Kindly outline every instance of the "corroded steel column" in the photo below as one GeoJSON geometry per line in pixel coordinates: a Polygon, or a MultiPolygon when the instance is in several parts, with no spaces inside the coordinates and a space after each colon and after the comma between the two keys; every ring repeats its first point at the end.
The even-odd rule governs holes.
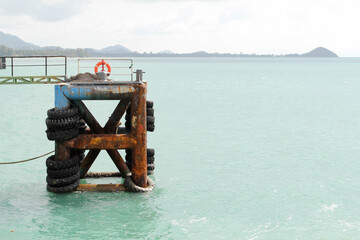
{"type": "Polygon", "coordinates": [[[133,149],[132,160],[131,159],[132,178],[133,182],[138,186],[143,187],[147,187],[147,141],[146,118],[146,104],[147,86],[146,82],[144,83],[138,84],[137,83],[135,87],[137,91],[132,100],[131,105],[131,135],[135,138],[137,143],[133,149]]]}
{"type": "MultiPolygon", "coordinates": [[[[69,108],[70,106],[70,101],[64,96],[63,91],[63,86],[59,84],[60,85],[55,85],[55,107],[56,109],[69,108]]],[[[63,161],[68,159],[71,157],[70,154],[70,149],[65,146],[63,142],[57,141],[55,141],[55,160],[58,161],[63,161]]]]}

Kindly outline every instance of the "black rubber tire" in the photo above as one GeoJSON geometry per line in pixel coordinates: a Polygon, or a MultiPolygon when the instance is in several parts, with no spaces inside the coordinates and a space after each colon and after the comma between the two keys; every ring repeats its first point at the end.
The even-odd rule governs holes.
{"type": "Polygon", "coordinates": [[[155,117],[147,116],[146,119],[147,124],[154,124],[155,122],[155,117]]]}
{"type": "Polygon", "coordinates": [[[75,174],[79,171],[79,165],[78,165],[65,169],[61,169],[57,170],[47,169],[47,171],[48,177],[53,178],[66,178],[71,176],[75,174]]]}
{"type": "Polygon", "coordinates": [[[51,187],[61,187],[70,185],[80,179],[80,172],[77,172],[76,174],[66,178],[50,178],[48,175],[46,179],[48,185],[51,187]]]}
{"type": "Polygon", "coordinates": [[[75,115],[75,116],[59,119],[53,119],[47,118],[46,121],[47,128],[52,131],[61,130],[71,129],[72,128],[79,127],[79,123],[80,117],[79,115],[75,115]]]}
{"type": "Polygon", "coordinates": [[[154,171],[155,168],[155,164],[153,163],[151,164],[147,164],[147,170],[150,171],[154,171]]]}
{"type": "Polygon", "coordinates": [[[149,171],[148,169],[147,174],[148,175],[153,175],[154,171],[149,171]]]}
{"type": "Polygon", "coordinates": [[[147,108],[146,113],[147,116],[154,116],[154,109],[152,108],[147,108]]]}
{"type": "Polygon", "coordinates": [[[125,117],[126,122],[127,121],[131,121],[131,115],[130,114],[126,114],[125,117]]]}
{"type": "Polygon", "coordinates": [[[150,157],[148,155],[147,160],[147,164],[153,164],[155,159],[154,156],[150,157]]]}
{"type": "Polygon", "coordinates": [[[155,130],[155,125],[153,124],[147,124],[147,131],[152,132],[155,130]]]}
{"type": "Polygon", "coordinates": [[[80,183],[80,180],[77,180],[77,181],[71,184],[71,185],[60,187],[52,187],[48,185],[47,184],[47,189],[49,192],[58,193],[65,193],[74,192],[72,191],[76,190],[80,183]]]}
{"type": "MultiPolygon", "coordinates": [[[[147,148],[147,156],[154,156],[155,154],[155,149],[149,148],[147,148]]],[[[130,149],[125,149],[126,154],[130,154],[131,156],[132,150],[130,149]]]]}
{"type": "Polygon", "coordinates": [[[64,141],[77,137],[79,134],[79,129],[77,128],[73,128],[71,129],[55,131],[46,130],[48,140],[53,141],[64,141]]]}
{"type": "Polygon", "coordinates": [[[51,119],[58,119],[70,117],[80,114],[78,113],[78,109],[75,107],[70,107],[72,108],[61,109],[57,109],[53,108],[48,110],[47,113],[48,117],[51,119]]]}
{"type": "Polygon", "coordinates": [[[155,149],[151,148],[147,148],[147,157],[153,157],[155,154],[155,149]]]}
{"type": "Polygon", "coordinates": [[[146,101],[146,107],[149,108],[153,108],[154,103],[152,102],[154,101],[146,101]]]}
{"type": "Polygon", "coordinates": [[[80,162],[78,154],[64,161],[55,161],[55,156],[53,155],[49,157],[48,157],[46,161],[46,165],[48,169],[52,170],[56,170],[67,169],[76,166],[78,166],[80,162]]]}

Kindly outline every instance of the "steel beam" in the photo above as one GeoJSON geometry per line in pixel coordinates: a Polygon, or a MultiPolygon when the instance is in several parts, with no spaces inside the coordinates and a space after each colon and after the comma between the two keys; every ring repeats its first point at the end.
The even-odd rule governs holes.
{"type": "Polygon", "coordinates": [[[115,109],[104,127],[104,131],[107,133],[113,133],[116,131],[119,124],[119,122],[121,118],[124,114],[126,110],[130,104],[130,99],[126,100],[124,100],[120,101],[115,109]]]}
{"type": "MultiPolygon", "coordinates": [[[[70,150],[69,148],[64,145],[64,142],[56,141],[55,142],[55,161],[64,161],[70,158],[71,157],[70,150]]],[[[55,88],[55,108],[58,109],[69,108],[70,106],[70,102],[62,93],[62,91],[60,85],[56,85],[55,88]]]]}
{"type": "Polygon", "coordinates": [[[125,186],[124,188],[123,184],[80,184],[77,189],[77,191],[85,191],[104,192],[113,192],[126,191],[125,186]]]}
{"type": "Polygon", "coordinates": [[[101,151],[97,149],[93,149],[91,150],[90,150],[82,162],[81,161],[80,168],[80,178],[84,178],[86,174],[92,165],[96,158],[100,152],[101,151]]]}
{"type": "Polygon", "coordinates": [[[100,133],[104,133],[104,130],[86,106],[81,100],[76,100],[78,101],[72,101],[73,104],[77,107],[79,112],[81,116],[85,121],[93,132],[100,133]]]}
{"type": "Polygon", "coordinates": [[[71,100],[119,100],[130,99],[136,91],[134,84],[130,85],[92,85],[94,86],[88,85],[62,85],[64,95],[71,100]]]}
{"type": "MultiPolygon", "coordinates": [[[[80,169],[80,174],[82,178],[85,176],[88,171],[98,155],[101,149],[105,149],[104,146],[108,146],[110,148],[116,149],[115,146],[116,146],[118,150],[121,146],[119,146],[120,142],[127,143],[131,148],[135,144],[134,140],[131,136],[127,135],[102,135],[104,138],[103,139],[94,137],[100,135],[89,134],[83,134],[72,140],[67,141],[68,146],[74,148],[91,149],[90,151],[81,164],[80,169]],[[86,147],[82,146],[88,144],[86,147]],[[112,143],[113,147],[110,147],[112,143]]],[[[104,130],[81,100],[73,101],[73,102],[78,108],[81,115],[87,123],[93,133],[102,134],[106,132],[104,130]]],[[[118,105],[114,111],[111,118],[110,118],[105,126],[107,126],[107,130],[106,133],[111,133],[113,127],[120,119],[126,110],[128,104],[128,100],[122,100],[118,105]],[[121,111],[122,113],[117,113],[117,111],[121,111]]],[[[123,159],[117,151],[117,150],[109,150],[108,153],[119,170],[123,176],[127,176],[130,172],[129,168],[128,168],[123,159]]]]}
{"type": "Polygon", "coordinates": [[[64,85],[55,85],[55,108],[60,109],[62,108],[66,108],[70,107],[70,103],[69,99],[64,96],[64,91],[63,93],[64,88],[62,86],[64,85]]]}
{"type": "Polygon", "coordinates": [[[123,158],[121,156],[117,150],[113,149],[110,149],[106,150],[109,155],[120,172],[123,178],[124,178],[131,175],[131,173],[123,158]]]}
{"type": "Polygon", "coordinates": [[[134,148],[133,148],[131,165],[132,173],[132,179],[134,183],[138,186],[143,187],[147,187],[147,147],[146,112],[146,96],[147,92],[146,81],[145,83],[139,84],[135,86],[137,91],[132,100],[131,105],[131,134],[136,140],[136,144],[134,148]]]}
{"type": "Polygon", "coordinates": [[[73,139],[69,140],[64,143],[67,147],[71,148],[80,149],[100,149],[98,150],[107,149],[123,149],[132,148],[136,146],[136,141],[134,137],[128,134],[82,134],[73,139]]]}

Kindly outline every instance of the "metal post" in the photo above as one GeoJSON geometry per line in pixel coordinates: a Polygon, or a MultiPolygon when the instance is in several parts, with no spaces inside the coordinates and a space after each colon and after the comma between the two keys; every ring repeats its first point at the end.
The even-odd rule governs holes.
{"type": "Polygon", "coordinates": [[[131,164],[132,174],[132,179],[135,184],[141,187],[147,187],[147,141],[146,118],[146,101],[147,87],[145,82],[141,84],[137,84],[136,87],[137,92],[134,96],[131,105],[131,135],[135,138],[137,143],[133,149],[132,154],[131,164]]]}
{"type": "Polygon", "coordinates": [[[15,76],[13,74],[13,57],[11,57],[11,76],[15,76]]]}
{"type": "Polygon", "coordinates": [[[105,63],[103,58],[102,61],[102,71],[104,72],[105,71],[104,67],[105,63]]]}
{"type": "Polygon", "coordinates": [[[136,70],[136,81],[138,82],[142,82],[143,80],[142,74],[143,74],[142,70],[136,70]]]}
{"type": "Polygon", "coordinates": [[[55,108],[61,109],[62,108],[66,108],[70,107],[70,101],[65,97],[64,92],[65,91],[66,91],[68,86],[66,85],[55,85],[55,108]]]}
{"type": "MultiPolygon", "coordinates": [[[[64,96],[63,92],[63,88],[67,87],[68,86],[56,85],[55,86],[55,108],[58,109],[66,108],[70,107],[70,101],[64,96]]],[[[62,161],[66,160],[70,158],[70,149],[65,146],[63,142],[55,141],[55,161],[62,161]]]]}
{"type": "Polygon", "coordinates": [[[5,57],[1,57],[0,69],[6,69],[6,58],[5,57]]]}
{"type": "Polygon", "coordinates": [[[45,58],[45,76],[47,76],[47,60],[48,60],[46,55],[45,58]]]}
{"type": "Polygon", "coordinates": [[[130,69],[131,77],[131,81],[133,81],[133,60],[130,60],[131,64],[130,69]]]}
{"type": "Polygon", "coordinates": [[[65,78],[64,81],[66,79],[67,73],[67,58],[65,55],[65,61],[64,59],[65,63],[65,78]]]}

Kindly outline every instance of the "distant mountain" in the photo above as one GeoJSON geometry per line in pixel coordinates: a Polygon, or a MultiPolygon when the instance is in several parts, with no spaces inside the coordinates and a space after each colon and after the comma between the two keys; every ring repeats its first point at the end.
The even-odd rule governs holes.
{"type": "Polygon", "coordinates": [[[118,45],[111,46],[104,48],[100,50],[99,51],[103,53],[112,54],[128,54],[133,52],[127,48],[123,46],[118,44],[118,45]]]}
{"type": "Polygon", "coordinates": [[[101,57],[115,57],[120,56],[131,55],[133,52],[127,48],[123,46],[118,44],[119,45],[110,46],[99,50],[91,48],[87,48],[85,49],[89,54],[90,56],[101,57]]]}
{"type": "Polygon", "coordinates": [[[18,37],[14,35],[8,34],[0,31],[0,45],[2,45],[15,49],[28,50],[37,49],[41,48],[39,46],[29,43],[26,42],[22,40],[18,37]]]}
{"type": "Polygon", "coordinates": [[[169,50],[165,50],[158,52],[158,54],[175,54],[175,53],[169,50]]]}
{"type": "Polygon", "coordinates": [[[300,55],[303,57],[338,57],[338,55],[331,51],[323,47],[319,47],[307,53],[300,55]]]}
{"type": "Polygon", "coordinates": [[[4,33],[0,31],[0,55],[62,55],[74,57],[88,57],[86,56],[95,57],[338,57],[338,55],[331,51],[323,47],[319,47],[307,53],[301,54],[288,54],[284,55],[264,54],[245,54],[241,53],[237,54],[225,53],[208,53],[204,51],[200,51],[191,53],[175,53],[169,50],[161,51],[157,53],[142,53],[134,52],[123,46],[118,44],[119,45],[110,46],[99,50],[91,48],[66,49],[56,46],[39,47],[39,46],[26,42],[14,35],[4,33]]]}

